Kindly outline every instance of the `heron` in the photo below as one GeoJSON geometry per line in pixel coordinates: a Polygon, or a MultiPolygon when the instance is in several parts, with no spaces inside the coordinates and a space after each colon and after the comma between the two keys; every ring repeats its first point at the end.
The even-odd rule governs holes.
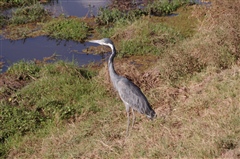
{"type": "Polygon", "coordinates": [[[150,119],[152,120],[157,116],[155,112],[151,107],[146,97],[142,92],[140,88],[126,78],[117,74],[114,68],[114,64],[113,64],[115,56],[116,56],[116,50],[113,42],[108,38],[104,38],[100,40],[93,40],[89,41],[89,42],[98,44],[110,47],[112,52],[108,60],[108,68],[110,79],[115,89],[118,93],[126,108],[127,116],[128,117],[126,135],[130,134],[129,133],[130,115],[130,110],[131,108],[133,117],[132,122],[132,127],[133,127],[135,120],[135,116],[134,111],[138,111],[139,113],[144,114],[150,119]]]}

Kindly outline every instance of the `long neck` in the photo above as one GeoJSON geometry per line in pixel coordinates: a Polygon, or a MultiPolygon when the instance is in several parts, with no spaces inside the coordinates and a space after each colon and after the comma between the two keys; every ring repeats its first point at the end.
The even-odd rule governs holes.
{"type": "Polygon", "coordinates": [[[114,82],[114,78],[115,80],[118,76],[116,72],[115,71],[113,63],[115,55],[116,55],[116,51],[115,47],[111,45],[110,47],[112,51],[112,53],[109,58],[108,63],[109,74],[112,82],[115,86],[114,82]]]}

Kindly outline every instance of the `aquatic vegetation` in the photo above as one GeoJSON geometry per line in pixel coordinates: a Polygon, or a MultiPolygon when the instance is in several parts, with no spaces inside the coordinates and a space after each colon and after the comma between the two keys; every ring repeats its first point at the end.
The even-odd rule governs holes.
{"type": "Polygon", "coordinates": [[[97,24],[102,25],[106,25],[112,23],[114,23],[118,21],[133,21],[139,18],[143,15],[147,15],[148,14],[144,11],[137,9],[139,10],[131,10],[127,12],[129,13],[125,13],[116,8],[114,8],[110,9],[106,7],[107,8],[100,8],[98,12],[98,15],[95,20],[97,24]]]}
{"type": "Polygon", "coordinates": [[[187,0],[172,0],[170,3],[168,0],[158,1],[160,0],[157,0],[153,1],[154,2],[148,4],[145,9],[150,15],[154,15],[158,16],[167,15],[171,14],[172,12],[177,10],[180,7],[184,5],[189,3],[189,1],[187,0]]]}
{"type": "Polygon", "coordinates": [[[146,6],[145,6],[141,8],[137,7],[126,10],[121,10],[120,6],[114,5],[114,4],[104,8],[100,8],[98,12],[98,14],[96,18],[96,22],[100,25],[105,25],[107,24],[125,20],[129,21],[133,21],[138,19],[144,15],[158,15],[156,16],[168,15],[183,5],[190,3],[186,0],[174,0],[171,2],[164,0],[166,1],[161,1],[155,0],[155,1],[147,3],[146,6]]]}
{"type": "MultiPolygon", "coordinates": [[[[39,1],[35,0],[1,0],[0,5],[0,7],[5,8],[9,8],[19,6],[28,6],[33,5],[37,3],[39,3],[39,1]]],[[[47,1],[46,2],[51,0],[43,0],[45,1],[43,2],[47,1]]]]}
{"type": "Polygon", "coordinates": [[[14,10],[10,19],[10,24],[16,24],[16,25],[20,24],[24,24],[34,22],[42,22],[47,19],[49,14],[40,3],[36,3],[36,4],[30,6],[17,8],[15,11],[14,10]]]}
{"type": "MultiPolygon", "coordinates": [[[[1,28],[5,25],[7,24],[7,19],[4,15],[0,14],[0,28],[1,28]]],[[[1,32],[0,31],[0,33],[1,33],[1,32]]]]}
{"type": "Polygon", "coordinates": [[[49,36],[56,39],[62,39],[78,41],[82,41],[87,38],[88,34],[89,27],[88,27],[87,23],[81,21],[80,19],[76,18],[69,18],[59,17],[61,18],[54,19],[47,23],[43,26],[43,29],[47,34],[49,36]]]}

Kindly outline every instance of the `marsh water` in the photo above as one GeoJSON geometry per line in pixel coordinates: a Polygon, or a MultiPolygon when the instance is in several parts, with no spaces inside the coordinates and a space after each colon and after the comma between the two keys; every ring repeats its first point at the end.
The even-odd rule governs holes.
{"type": "Polygon", "coordinates": [[[47,5],[46,3],[45,8],[50,10],[53,15],[58,16],[61,14],[62,14],[81,17],[86,16],[90,16],[91,14],[96,15],[99,7],[103,7],[107,5],[108,4],[108,0],[51,0],[47,5]]]}
{"type": "MultiPolygon", "coordinates": [[[[0,36],[0,62],[4,63],[2,70],[4,72],[14,63],[23,60],[27,61],[38,60],[43,60],[44,57],[49,57],[53,55],[53,54],[57,55],[57,59],[69,61],[76,61],[80,65],[84,65],[88,64],[92,62],[98,62],[102,60],[105,56],[99,55],[86,54],[81,51],[90,45],[88,42],[84,43],[79,43],[71,41],[64,41],[66,40],[59,41],[43,36],[33,38],[29,38],[22,40],[16,40],[12,41],[4,38],[0,36]]],[[[81,17],[86,16],[90,16],[90,14],[96,14],[98,8],[107,4],[107,0],[54,0],[44,6],[45,8],[51,11],[54,16],[58,16],[61,14],[68,16],[76,16],[81,17]]]]}

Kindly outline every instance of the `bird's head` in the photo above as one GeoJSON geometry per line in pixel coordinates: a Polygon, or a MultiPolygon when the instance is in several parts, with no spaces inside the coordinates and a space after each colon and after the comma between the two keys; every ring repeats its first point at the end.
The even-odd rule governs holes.
{"type": "Polygon", "coordinates": [[[154,110],[151,110],[147,115],[148,118],[152,120],[157,117],[157,115],[154,110]]]}
{"type": "Polygon", "coordinates": [[[114,45],[112,41],[108,38],[104,38],[100,40],[90,40],[89,42],[93,43],[97,43],[98,44],[107,46],[112,47],[114,45]]]}

